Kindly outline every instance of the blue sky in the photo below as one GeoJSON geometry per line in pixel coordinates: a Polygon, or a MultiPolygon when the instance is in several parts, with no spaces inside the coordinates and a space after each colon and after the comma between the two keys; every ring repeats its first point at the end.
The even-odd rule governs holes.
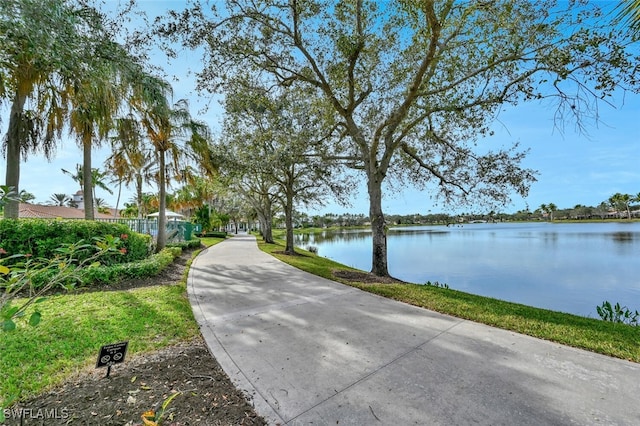
{"type": "MultiPolygon", "coordinates": [[[[561,132],[554,125],[552,108],[547,104],[529,103],[503,111],[494,127],[495,136],[486,142],[492,147],[508,146],[517,141],[523,149],[531,149],[523,165],[539,171],[538,181],[532,185],[529,195],[525,200],[516,195],[511,203],[500,211],[514,212],[528,207],[532,210],[543,204],[554,203],[560,208],[571,207],[577,204],[597,205],[617,192],[633,194],[640,194],[640,94],[619,93],[615,101],[616,109],[602,103],[599,110],[600,121],[597,125],[592,123],[587,128],[587,135],[578,133],[570,124],[561,132]]],[[[53,193],[73,193],[80,189],[70,177],[62,173],[60,169],[75,170],[76,164],[81,163],[82,153],[74,139],[64,138],[53,161],[49,162],[38,156],[31,156],[21,169],[21,188],[34,194],[37,202],[45,203],[53,193]]],[[[199,70],[201,55],[191,52],[182,52],[181,58],[167,66],[165,58],[160,54],[153,60],[169,74],[179,76],[178,82],[171,79],[175,93],[175,99],[189,98],[193,114],[210,104],[209,110],[199,116],[216,129],[221,118],[221,111],[216,100],[197,96],[192,78],[188,74],[189,69],[199,70]]],[[[386,190],[383,208],[386,214],[400,214],[453,212],[442,205],[435,203],[429,193],[407,188],[399,192],[386,190]]],[[[359,193],[352,196],[352,207],[345,207],[329,202],[327,206],[309,211],[309,213],[368,213],[368,202],[365,188],[361,183],[359,193]]],[[[140,5],[152,16],[168,8],[180,9],[185,2],[141,0],[140,5]]],[[[5,135],[8,117],[8,105],[1,106],[0,132],[5,135]]],[[[94,151],[94,167],[98,167],[109,154],[107,148],[94,151]]],[[[116,185],[112,196],[99,188],[96,195],[106,200],[111,206],[116,206],[116,185]]],[[[0,157],[0,182],[4,182],[6,161],[0,157]]],[[[123,189],[122,201],[128,201],[133,195],[132,189],[123,189]]],[[[470,207],[461,211],[475,211],[470,207]]]]}

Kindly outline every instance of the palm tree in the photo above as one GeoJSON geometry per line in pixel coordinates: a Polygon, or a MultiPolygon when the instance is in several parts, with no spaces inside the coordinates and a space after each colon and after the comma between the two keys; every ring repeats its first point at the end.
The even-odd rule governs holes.
{"type": "Polygon", "coordinates": [[[627,218],[631,219],[630,206],[631,201],[632,203],[632,195],[628,194],[617,193],[612,196],[608,200],[610,204],[614,209],[618,211],[620,217],[622,217],[621,210],[626,210],[627,218]]]}
{"type": "Polygon", "coordinates": [[[19,201],[24,203],[28,203],[31,201],[35,200],[35,195],[23,189],[19,191],[18,195],[19,201]]]}
{"type": "Polygon", "coordinates": [[[617,17],[622,20],[629,28],[633,36],[636,37],[640,32],[640,0],[628,0],[624,1],[620,1],[618,7],[619,12],[617,17]]]}
{"type": "MultiPolygon", "coordinates": [[[[141,197],[140,209],[142,210],[138,212],[138,217],[146,217],[150,213],[157,211],[159,211],[159,200],[157,194],[149,193],[143,193],[141,197]]],[[[136,201],[135,197],[133,201],[136,201]]]]}
{"type": "Polygon", "coordinates": [[[158,197],[159,202],[158,233],[156,249],[161,250],[166,244],[166,189],[171,170],[180,170],[183,159],[182,153],[186,151],[178,146],[179,141],[185,141],[187,145],[194,140],[201,141],[201,139],[193,136],[198,130],[202,130],[202,134],[206,133],[206,126],[202,126],[191,118],[186,100],[181,100],[171,107],[169,100],[172,90],[168,82],[147,74],[139,78],[138,85],[134,87],[134,93],[130,100],[139,115],[141,124],[153,146],[158,164],[158,171],[157,180],[159,192],[158,197]]]}
{"type": "MultiPolygon", "coordinates": [[[[64,124],[65,108],[68,98],[63,82],[70,76],[81,62],[78,53],[79,38],[76,28],[80,19],[63,0],[10,0],[0,2],[0,54],[3,58],[0,97],[10,99],[10,112],[6,140],[6,184],[19,193],[20,165],[28,153],[41,150],[50,159],[55,147],[54,137],[60,133],[64,124]],[[25,110],[29,98],[33,99],[33,110],[25,110]]],[[[18,199],[7,201],[5,217],[18,218],[18,199]]]]}
{"type": "MultiPolygon", "coordinates": [[[[110,194],[114,193],[113,192],[106,182],[107,173],[101,171],[97,168],[91,169],[90,179],[91,185],[91,193],[95,193],[96,186],[104,190],[110,194]]],[[[83,165],[77,164],[75,172],[71,172],[65,169],[61,169],[65,174],[69,175],[72,179],[78,183],[83,193],[83,197],[86,192],[84,183],[86,174],[83,165]]],[[[89,205],[85,197],[84,202],[85,210],[87,210],[86,206],[89,205]]]]}
{"type": "MultiPolygon", "coordinates": [[[[73,95],[71,99],[72,109],[70,115],[70,129],[76,134],[83,151],[84,179],[88,183],[92,177],[91,173],[92,147],[99,146],[109,133],[116,125],[116,117],[124,101],[131,93],[131,85],[135,83],[136,72],[141,68],[136,59],[131,56],[124,48],[108,39],[94,45],[95,53],[92,57],[89,69],[74,85],[73,95]]],[[[95,195],[92,191],[93,185],[84,185],[84,199],[87,204],[93,205],[93,199],[95,195]]],[[[85,219],[93,219],[93,209],[85,209],[85,219]]],[[[119,134],[121,129],[117,129],[119,134]]]]}
{"type": "Polygon", "coordinates": [[[120,217],[132,218],[138,216],[138,206],[134,203],[126,203],[125,201],[124,206],[124,210],[123,208],[120,212],[120,217]]]}
{"type": "Polygon", "coordinates": [[[134,88],[134,95],[130,101],[140,114],[142,126],[154,147],[159,168],[158,173],[159,202],[158,231],[156,247],[158,251],[162,250],[166,244],[166,202],[165,198],[166,190],[166,152],[172,148],[172,133],[173,127],[171,121],[172,112],[169,101],[172,91],[170,84],[163,80],[146,74],[141,80],[139,85],[134,88]]]}
{"type": "MultiPolygon", "coordinates": [[[[83,186],[83,195],[86,206],[94,206],[94,197],[92,179],[92,147],[100,144],[112,127],[112,118],[117,113],[120,100],[118,91],[112,81],[116,80],[114,73],[106,70],[101,72],[97,72],[90,74],[87,79],[78,83],[76,92],[72,100],[73,107],[70,114],[70,128],[76,134],[83,151],[83,181],[90,183],[83,186]]],[[[85,208],[85,219],[94,220],[94,208],[85,208]]]]}
{"type": "Polygon", "coordinates": [[[152,150],[146,146],[143,131],[138,120],[132,113],[126,117],[117,119],[116,124],[116,135],[111,140],[113,154],[104,162],[114,179],[118,184],[119,189],[116,210],[118,209],[122,183],[127,187],[133,183],[135,188],[137,211],[140,212],[139,219],[143,211],[142,205],[143,185],[154,177],[155,163],[152,150]]]}
{"type": "Polygon", "coordinates": [[[96,209],[99,213],[108,214],[109,212],[109,208],[107,205],[105,200],[101,198],[97,197],[94,200],[96,209]]]}
{"type": "MultiPolygon", "coordinates": [[[[640,204],[640,192],[631,197],[630,202],[636,204],[636,203],[640,204]]],[[[636,209],[635,208],[634,213],[637,213],[638,211],[638,209],[636,209]]]]}
{"type": "Polygon", "coordinates": [[[550,222],[554,220],[554,212],[558,210],[557,206],[552,203],[548,203],[550,204],[541,204],[539,208],[540,211],[549,215],[550,222]]]}
{"type": "Polygon", "coordinates": [[[81,190],[83,190],[84,186],[84,176],[82,170],[82,165],[78,164],[76,164],[76,168],[75,172],[71,172],[65,169],[61,169],[63,173],[71,177],[75,182],[79,184],[81,190]]]}
{"type": "Polygon", "coordinates": [[[72,199],[66,194],[59,193],[55,193],[50,196],[50,201],[53,205],[60,206],[64,206],[72,199]]]}
{"type": "Polygon", "coordinates": [[[538,210],[543,214],[543,215],[547,213],[548,207],[546,204],[541,204],[538,210]]]}

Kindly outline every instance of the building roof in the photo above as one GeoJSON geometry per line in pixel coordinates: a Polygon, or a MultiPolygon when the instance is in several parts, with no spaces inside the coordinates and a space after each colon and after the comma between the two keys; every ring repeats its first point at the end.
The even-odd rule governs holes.
{"type": "MultiPolygon", "coordinates": [[[[19,203],[19,218],[48,218],[53,219],[57,218],[70,219],[84,219],[84,210],[75,208],[60,206],[19,203]]],[[[114,219],[113,215],[106,214],[95,212],[95,218],[104,219],[114,219]]]]}

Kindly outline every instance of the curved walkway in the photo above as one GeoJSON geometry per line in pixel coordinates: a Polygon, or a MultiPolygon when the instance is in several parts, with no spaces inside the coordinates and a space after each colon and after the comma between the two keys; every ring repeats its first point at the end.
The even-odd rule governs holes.
{"type": "Polygon", "coordinates": [[[236,236],[201,253],[191,265],[188,281],[188,292],[196,319],[212,353],[235,384],[252,397],[257,412],[274,425],[464,425],[469,424],[492,425],[640,425],[640,365],[576,349],[425,310],[383,298],[300,271],[260,251],[253,236],[244,234],[236,236]]]}

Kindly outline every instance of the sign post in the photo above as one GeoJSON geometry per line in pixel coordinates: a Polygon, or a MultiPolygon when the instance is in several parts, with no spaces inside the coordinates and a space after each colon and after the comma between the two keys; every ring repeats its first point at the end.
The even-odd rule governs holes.
{"type": "Polygon", "coordinates": [[[102,346],[99,353],[96,365],[96,368],[107,367],[107,373],[105,377],[107,378],[110,376],[111,366],[117,364],[124,362],[128,344],[128,340],[123,342],[121,342],[102,346]]]}

